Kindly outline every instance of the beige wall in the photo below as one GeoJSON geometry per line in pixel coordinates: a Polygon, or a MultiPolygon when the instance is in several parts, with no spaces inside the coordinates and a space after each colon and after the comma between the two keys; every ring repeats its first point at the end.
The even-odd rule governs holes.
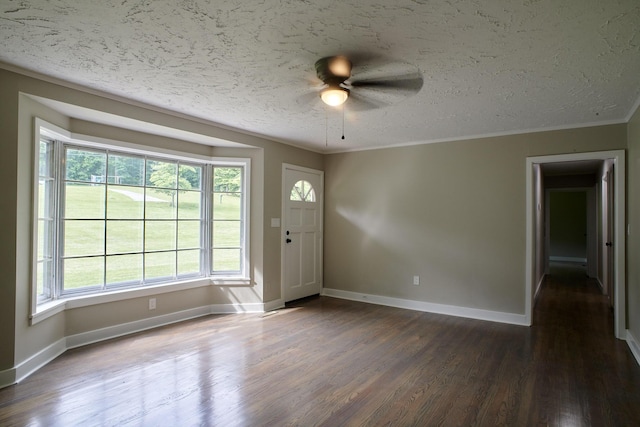
{"type": "Polygon", "coordinates": [[[0,374],[5,373],[48,346],[67,336],[213,304],[269,302],[280,299],[280,229],[270,228],[270,217],[280,217],[282,162],[323,170],[323,155],[248,135],[237,133],[202,122],[75,89],[65,87],[0,69],[0,109],[1,114],[0,177],[6,190],[0,211],[0,269],[3,273],[0,284],[0,374]],[[152,312],[148,310],[148,297],[111,302],[66,310],[32,326],[29,322],[30,292],[30,252],[31,232],[33,119],[37,116],[72,132],[206,156],[251,158],[251,266],[254,283],[252,287],[234,287],[212,286],[156,295],[158,309],[152,312]],[[97,124],[67,117],[20,93],[37,96],[96,110],[243,144],[246,148],[211,147],[97,124]]]}
{"type": "Polygon", "coordinates": [[[16,90],[18,79],[0,71],[0,181],[5,189],[0,206],[0,269],[1,273],[0,278],[0,371],[12,367],[14,363],[15,308],[16,290],[16,231],[15,227],[17,215],[16,205],[17,201],[16,181],[17,175],[17,155],[18,111],[18,94],[16,90]]]}
{"type": "MultiPolygon", "coordinates": [[[[0,373],[12,368],[63,337],[149,317],[146,297],[67,310],[31,327],[28,322],[31,197],[32,118],[36,115],[75,132],[213,156],[248,157],[252,158],[251,225],[252,270],[256,284],[252,287],[207,287],[157,295],[158,308],[152,315],[170,314],[206,305],[230,302],[268,302],[280,299],[280,229],[270,227],[270,219],[281,217],[281,183],[282,163],[290,163],[325,171],[325,287],[352,291],[512,313],[524,313],[525,223],[525,158],[531,156],[627,148],[627,125],[615,125],[341,154],[322,155],[217,127],[207,123],[0,70],[0,178],[6,190],[0,210],[0,345],[0,373]],[[23,96],[20,92],[244,144],[247,148],[207,147],[67,118],[23,96]],[[412,275],[421,275],[421,286],[411,285],[412,275]]],[[[640,212],[640,113],[636,113],[629,127],[629,213],[632,224],[640,212]]],[[[640,334],[640,267],[629,261],[629,323],[637,338],[640,334]]],[[[629,260],[640,256],[640,244],[632,236],[629,240],[629,260]]]]}
{"type": "Polygon", "coordinates": [[[532,156],[619,149],[626,148],[626,125],[615,125],[434,144],[391,149],[328,155],[325,160],[326,191],[325,214],[325,287],[342,290],[516,314],[525,314],[525,227],[526,157],[532,156]],[[412,285],[412,275],[420,275],[420,286],[412,285]]]}
{"type": "Polygon", "coordinates": [[[640,340],[640,261],[640,217],[640,107],[633,116],[628,125],[628,205],[627,218],[631,232],[627,239],[627,286],[628,328],[636,340],[640,340]]]}

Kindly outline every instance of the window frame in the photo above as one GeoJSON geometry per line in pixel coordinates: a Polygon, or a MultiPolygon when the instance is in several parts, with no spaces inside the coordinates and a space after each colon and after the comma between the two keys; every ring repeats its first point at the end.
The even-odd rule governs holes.
{"type": "MultiPolygon", "coordinates": [[[[31,278],[31,324],[36,323],[67,308],[72,308],[179,290],[211,285],[251,286],[253,282],[250,273],[250,198],[251,158],[214,157],[193,155],[187,153],[82,135],[73,133],[35,117],[33,137],[32,211],[31,278]],[[140,284],[109,285],[105,282],[102,289],[93,288],[80,291],[65,292],[63,283],[61,283],[63,232],[65,220],[62,216],[64,203],[60,198],[64,195],[62,188],[66,180],[63,155],[68,147],[97,151],[108,154],[139,156],[153,160],[166,160],[180,164],[202,167],[201,179],[200,248],[200,271],[191,275],[177,276],[169,280],[142,280],[140,284]],[[211,262],[212,246],[213,192],[213,167],[240,167],[242,171],[241,188],[241,269],[237,274],[213,273],[211,262]],[[49,298],[40,298],[38,287],[39,208],[40,182],[40,143],[43,135],[53,142],[54,194],[54,213],[53,270],[49,285],[51,290],[49,298]]],[[[105,227],[108,219],[105,212],[105,227]]],[[[180,219],[176,216],[176,227],[180,219]]],[[[176,255],[179,250],[176,245],[176,255]]],[[[142,253],[146,253],[143,246],[142,253]]]]}

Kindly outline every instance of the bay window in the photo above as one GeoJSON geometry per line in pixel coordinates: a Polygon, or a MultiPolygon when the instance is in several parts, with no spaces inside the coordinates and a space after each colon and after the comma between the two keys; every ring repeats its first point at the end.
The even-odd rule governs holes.
{"type": "Polygon", "coordinates": [[[248,278],[247,176],[249,162],[244,159],[206,160],[127,149],[116,145],[86,143],[42,124],[35,127],[39,136],[36,146],[37,179],[35,185],[34,252],[34,286],[38,303],[74,296],[97,294],[122,289],[135,288],[201,278],[248,278]]]}

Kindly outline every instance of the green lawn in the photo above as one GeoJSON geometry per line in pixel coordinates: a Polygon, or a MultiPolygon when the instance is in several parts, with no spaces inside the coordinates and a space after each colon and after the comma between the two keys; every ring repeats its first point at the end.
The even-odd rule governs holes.
{"type": "MultiPolygon", "coordinates": [[[[143,188],[109,185],[105,209],[105,188],[101,185],[67,185],[65,192],[64,251],[64,288],[68,289],[101,286],[106,276],[106,283],[115,283],[174,277],[200,271],[200,193],[195,191],[166,192],[147,188],[147,202],[143,203],[143,188]],[[159,252],[142,254],[142,250],[159,252]]],[[[239,249],[224,249],[240,246],[241,235],[240,220],[240,198],[234,195],[215,195],[214,206],[214,220],[213,265],[216,270],[239,270],[239,249]]]]}

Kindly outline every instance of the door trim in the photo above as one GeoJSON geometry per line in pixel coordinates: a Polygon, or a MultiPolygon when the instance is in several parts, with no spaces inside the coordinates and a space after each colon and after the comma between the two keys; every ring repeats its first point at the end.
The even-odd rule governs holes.
{"type": "Polygon", "coordinates": [[[285,178],[286,170],[293,170],[318,175],[320,178],[320,187],[322,197],[318,197],[320,235],[320,239],[319,248],[320,246],[319,263],[320,287],[324,289],[324,267],[323,263],[324,231],[324,171],[286,163],[282,163],[281,188],[281,214],[280,229],[281,253],[280,280],[281,278],[280,299],[285,304],[285,255],[286,245],[285,241],[286,237],[284,228],[285,228],[286,199],[289,190],[286,186],[286,182],[285,178]]]}
{"type": "Polygon", "coordinates": [[[612,159],[614,163],[614,208],[615,212],[614,219],[614,309],[614,328],[615,336],[620,339],[626,339],[626,291],[625,287],[626,279],[626,208],[625,191],[626,161],[624,149],[610,151],[527,157],[526,162],[526,245],[525,276],[525,316],[527,324],[532,325],[533,299],[532,293],[534,274],[533,267],[535,263],[535,226],[534,188],[535,165],[550,163],[585,160],[605,160],[612,159]]]}

